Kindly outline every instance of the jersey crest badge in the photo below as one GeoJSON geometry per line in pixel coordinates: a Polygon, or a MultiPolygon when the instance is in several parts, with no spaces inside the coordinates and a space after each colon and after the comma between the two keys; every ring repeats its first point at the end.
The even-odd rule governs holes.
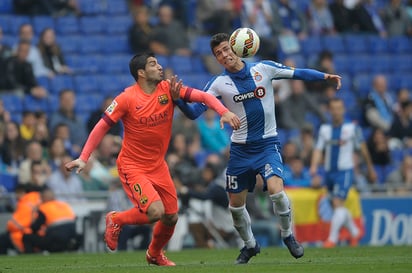
{"type": "Polygon", "coordinates": [[[106,112],[107,113],[110,115],[111,114],[112,114],[118,104],[117,103],[114,99],[111,104],[107,107],[106,112]]]}
{"type": "Polygon", "coordinates": [[[253,78],[254,76],[254,80],[257,82],[261,81],[262,80],[262,76],[259,72],[255,72],[253,78]]]}
{"type": "Polygon", "coordinates": [[[163,105],[167,104],[169,100],[167,94],[163,94],[159,96],[158,97],[158,102],[162,105],[163,105]]]}

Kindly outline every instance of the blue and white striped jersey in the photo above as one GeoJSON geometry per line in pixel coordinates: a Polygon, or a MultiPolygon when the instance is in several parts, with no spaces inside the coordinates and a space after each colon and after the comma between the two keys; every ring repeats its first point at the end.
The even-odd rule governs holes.
{"type": "Polygon", "coordinates": [[[360,127],[356,124],[352,122],[344,122],[341,126],[335,127],[331,124],[322,124],[320,128],[317,142],[315,148],[320,150],[325,151],[325,157],[324,159],[326,171],[341,171],[353,169],[354,165],[353,154],[355,150],[359,149],[361,144],[364,140],[360,127]]]}
{"type": "Polygon", "coordinates": [[[271,137],[277,136],[275,112],[275,101],[272,83],[272,79],[293,78],[294,70],[281,64],[271,61],[264,61],[255,63],[246,63],[243,69],[236,73],[231,73],[227,71],[211,80],[205,88],[207,92],[221,99],[228,109],[234,113],[240,118],[241,124],[240,129],[233,131],[231,138],[232,142],[239,143],[248,143],[271,137]]]}

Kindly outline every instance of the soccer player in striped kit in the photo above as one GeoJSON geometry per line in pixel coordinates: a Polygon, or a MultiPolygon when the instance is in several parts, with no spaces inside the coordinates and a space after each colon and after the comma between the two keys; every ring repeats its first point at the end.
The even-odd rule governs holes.
{"type": "MultiPolygon", "coordinates": [[[[260,253],[260,247],[252,232],[250,216],[245,206],[247,193],[253,191],[256,183],[256,175],[260,175],[264,181],[264,190],[268,190],[269,198],[273,201],[276,214],[280,217],[281,237],[293,257],[298,258],[303,256],[304,250],[301,244],[297,242],[292,233],[290,204],[283,187],[283,167],[280,150],[280,144],[277,135],[275,111],[275,97],[272,85],[272,79],[292,79],[313,81],[318,80],[327,80],[340,89],[341,81],[340,76],[323,73],[312,69],[296,69],[271,61],[262,61],[254,63],[247,63],[233,53],[229,44],[229,35],[225,33],[219,33],[211,37],[210,46],[216,60],[225,68],[224,72],[211,80],[205,88],[207,92],[221,99],[228,109],[237,115],[241,122],[240,128],[232,133],[231,140],[230,157],[226,174],[227,178],[226,190],[229,194],[229,206],[233,219],[234,225],[244,242],[244,246],[234,263],[241,264],[249,263],[250,258],[260,253]]],[[[181,102],[179,106],[187,115],[194,119],[202,113],[206,107],[201,104],[185,104],[181,102]]]]}
{"type": "Polygon", "coordinates": [[[348,209],[344,205],[348,192],[353,182],[353,172],[354,164],[353,155],[356,150],[360,150],[367,166],[368,175],[371,182],[376,180],[376,174],[365,142],[363,138],[361,128],[355,123],[344,120],[345,110],[343,101],[338,98],[330,99],[329,106],[332,122],[329,124],[322,124],[320,128],[317,142],[312,157],[310,171],[312,175],[316,174],[324,151],[325,184],[332,199],[333,211],[329,236],[326,242],[324,242],[324,247],[330,248],[336,246],[341,228],[346,226],[351,234],[350,245],[355,246],[358,244],[360,233],[353,220],[348,209]]]}

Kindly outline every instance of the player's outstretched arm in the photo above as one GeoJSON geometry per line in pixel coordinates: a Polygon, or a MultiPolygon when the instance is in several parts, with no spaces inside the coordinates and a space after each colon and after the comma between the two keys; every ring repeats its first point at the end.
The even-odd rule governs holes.
{"type": "Polygon", "coordinates": [[[67,171],[71,171],[77,167],[76,173],[80,173],[84,168],[91,154],[101,141],[111,126],[102,118],[95,126],[91,132],[84,146],[79,158],[70,162],[66,163],[65,167],[67,171]]]}
{"type": "Polygon", "coordinates": [[[217,98],[210,94],[200,90],[194,89],[189,87],[187,88],[183,88],[181,94],[181,98],[187,101],[202,102],[215,111],[221,116],[221,128],[223,123],[227,123],[235,130],[240,128],[240,119],[233,113],[228,110],[217,98]]]}
{"type": "Polygon", "coordinates": [[[296,70],[295,68],[293,75],[293,79],[297,79],[307,81],[311,81],[324,80],[329,82],[335,85],[337,90],[341,88],[341,77],[338,75],[330,74],[321,72],[317,70],[311,69],[301,69],[297,68],[296,70]]]}

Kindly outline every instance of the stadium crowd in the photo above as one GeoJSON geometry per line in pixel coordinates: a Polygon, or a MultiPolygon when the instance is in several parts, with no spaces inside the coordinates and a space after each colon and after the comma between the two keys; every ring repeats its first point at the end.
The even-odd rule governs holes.
{"type": "MultiPolygon", "coordinates": [[[[13,212],[15,205],[11,196],[17,185],[48,186],[59,200],[71,203],[86,202],[94,198],[105,198],[109,209],[122,199],[116,167],[116,158],[122,143],[122,127],[120,123],[107,134],[83,172],[78,175],[65,170],[64,165],[78,156],[88,134],[116,94],[134,80],[128,75],[128,61],[133,53],[150,50],[155,53],[167,76],[177,74],[187,84],[200,88],[214,75],[221,72],[210,52],[208,40],[213,33],[231,32],[238,27],[251,27],[259,34],[262,43],[257,58],[277,60],[286,65],[296,67],[310,66],[324,72],[342,75],[343,87],[338,93],[333,87],[324,84],[287,80],[273,81],[276,98],[276,111],[285,169],[285,186],[322,188],[322,169],[316,177],[309,174],[310,161],[319,125],[330,120],[327,105],[329,99],[338,96],[344,100],[348,119],[356,120],[361,126],[378,176],[377,181],[367,181],[364,163],[357,158],[355,185],[361,193],[411,194],[412,190],[412,38],[412,1],[334,0],[299,1],[295,0],[199,0],[185,1],[163,0],[103,0],[31,1],[7,0],[0,7],[0,211],[13,212]]],[[[166,158],[181,199],[181,213],[188,215],[189,227],[197,247],[212,247],[220,242],[236,244],[234,232],[226,226],[203,226],[201,220],[208,215],[193,199],[211,202],[212,208],[226,207],[216,197],[225,186],[223,177],[230,141],[230,128],[221,131],[217,114],[209,110],[194,122],[176,110],[170,149],[166,158]],[[217,231],[213,235],[206,233],[208,229],[217,231]]],[[[274,215],[268,204],[256,194],[247,201],[253,218],[273,221],[274,215]]]]}

